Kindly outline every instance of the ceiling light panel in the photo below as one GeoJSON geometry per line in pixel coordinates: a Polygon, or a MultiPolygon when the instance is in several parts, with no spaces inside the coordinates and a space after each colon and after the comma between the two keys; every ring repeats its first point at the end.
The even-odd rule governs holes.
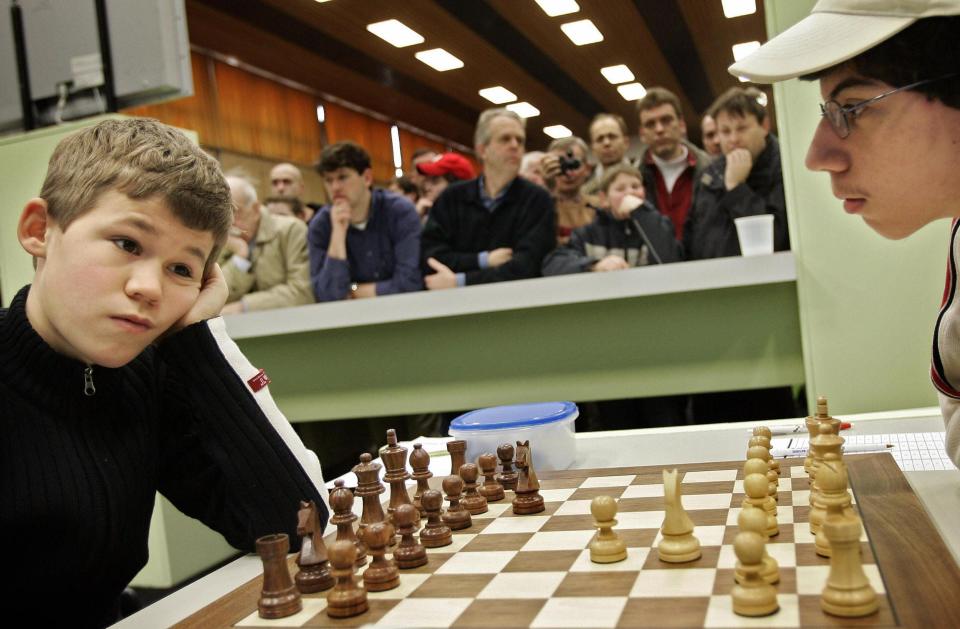
{"type": "Polygon", "coordinates": [[[539,110],[528,102],[524,101],[518,103],[514,103],[506,106],[506,109],[512,111],[523,118],[528,118],[537,116],[541,113],[539,110]]]}
{"type": "Polygon", "coordinates": [[[756,12],[756,0],[722,0],[722,6],[724,14],[726,18],[732,18],[752,14],[756,12]]]}
{"type": "Polygon", "coordinates": [[[495,87],[486,88],[479,90],[479,95],[491,102],[495,104],[502,104],[511,102],[516,100],[518,96],[501,86],[493,86],[495,87]]]}
{"type": "Polygon", "coordinates": [[[426,40],[418,33],[414,31],[401,22],[395,19],[389,20],[368,24],[366,28],[370,32],[396,47],[401,48],[422,43],[426,40]]]}
{"type": "Polygon", "coordinates": [[[415,54],[416,58],[434,69],[441,72],[465,67],[463,61],[441,48],[428,50],[419,52],[415,54]]]}
{"type": "Polygon", "coordinates": [[[626,65],[621,64],[613,66],[605,67],[600,70],[603,76],[612,84],[619,84],[634,81],[635,77],[634,75],[626,65]]]}
{"type": "Polygon", "coordinates": [[[563,125],[553,125],[542,128],[545,134],[554,139],[566,138],[572,136],[572,131],[563,125]]]}
{"type": "Polygon", "coordinates": [[[579,46],[603,41],[604,37],[591,20],[587,19],[561,25],[561,29],[571,40],[575,45],[579,46]]]}
{"type": "Polygon", "coordinates": [[[638,82],[635,82],[618,86],[617,89],[623,98],[629,101],[638,100],[646,95],[646,90],[644,86],[638,82]]]}
{"type": "Polygon", "coordinates": [[[546,14],[547,16],[552,17],[574,13],[580,10],[578,3],[574,0],[536,0],[537,3],[546,14]]]}

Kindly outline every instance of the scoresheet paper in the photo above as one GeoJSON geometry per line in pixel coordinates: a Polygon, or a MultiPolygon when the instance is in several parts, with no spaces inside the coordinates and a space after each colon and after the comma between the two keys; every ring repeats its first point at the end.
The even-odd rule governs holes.
{"type": "MultiPolygon", "coordinates": [[[[956,468],[946,453],[944,445],[945,432],[935,432],[874,434],[870,435],[852,435],[844,434],[845,445],[876,445],[879,449],[890,443],[894,447],[889,450],[902,471],[951,470],[956,468]]],[[[770,441],[773,448],[807,448],[809,444],[807,438],[775,438],[770,441]]],[[[857,453],[848,453],[848,457],[857,453]]]]}

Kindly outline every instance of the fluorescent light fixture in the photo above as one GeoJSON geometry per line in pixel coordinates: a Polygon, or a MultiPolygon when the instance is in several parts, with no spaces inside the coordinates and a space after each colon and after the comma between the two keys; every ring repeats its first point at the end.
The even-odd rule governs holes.
{"type": "Polygon", "coordinates": [[[554,139],[558,139],[573,136],[572,131],[564,125],[552,125],[543,128],[543,132],[550,137],[554,139]]]}
{"type": "Polygon", "coordinates": [[[621,64],[617,65],[601,68],[602,75],[612,84],[619,84],[629,82],[634,80],[635,76],[626,65],[621,64]]]}
{"type": "Polygon", "coordinates": [[[366,28],[370,32],[396,47],[400,48],[412,45],[423,43],[425,40],[420,34],[414,31],[401,22],[395,19],[368,24],[366,28]]]}
{"type": "Polygon", "coordinates": [[[437,48],[415,53],[417,59],[438,71],[446,71],[463,67],[464,63],[458,58],[441,48],[437,48]]]}
{"type": "Polygon", "coordinates": [[[511,102],[516,100],[518,96],[501,86],[496,86],[494,87],[486,88],[479,90],[479,95],[491,102],[495,104],[502,104],[511,102]]]}
{"type": "Polygon", "coordinates": [[[752,14],[756,12],[756,0],[722,0],[723,11],[726,18],[732,18],[752,14]]]}
{"type": "Polygon", "coordinates": [[[578,4],[575,0],[536,0],[537,3],[546,14],[547,16],[552,17],[578,12],[580,8],[578,4]]]}
{"type": "Polygon", "coordinates": [[[561,29],[571,40],[577,46],[589,44],[603,41],[604,37],[590,19],[579,20],[561,25],[561,29]]]}
{"type": "Polygon", "coordinates": [[[391,136],[393,159],[394,166],[398,171],[402,170],[402,159],[398,127],[395,125],[391,125],[391,136]]]}
{"type": "Polygon", "coordinates": [[[513,103],[506,106],[506,109],[514,112],[522,118],[528,118],[537,116],[541,113],[539,110],[528,102],[524,101],[523,102],[513,103]]]}
{"type": "Polygon", "coordinates": [[[732,51],[735,61],[738,61],[748,56],[758,49],[759,49],[761,45],[759,41],[752,41],[732,45],[732,51]]]}
{"type": "Polygon", "coordinates": [[[740,82],[747,82],[750,80],[746,77],[739,76],[736,78],[738,78],[740,82]]]}
{"type": "Polygon", "coordinates": [[[316,112],[318,123],[325,123],[325,107],[322,105],[317,105],[316,112]]]}
{"type": "Polygon", "coordinates": [[[646,95],[646,90],[644,86],[638,82],[634,82],[618,86],[617,89],[618,91],[624,99],[629,101],[638,100],[646,95]]]}
{"type": "Polygon", "coordinates": [[[395,168],[395,177],[400,178],[398,177],[402,177],[404,173],[402,169],[403,168],[395,168]]]}

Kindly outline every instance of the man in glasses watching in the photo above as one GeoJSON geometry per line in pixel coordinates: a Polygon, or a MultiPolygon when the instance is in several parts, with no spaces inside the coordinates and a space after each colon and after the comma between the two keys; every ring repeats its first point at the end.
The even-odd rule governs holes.
{"type": "Polygon", "coordinates": [[[890,239],[903,239],[937,218],[953,218],[950,261],[944,302],[934,332],[932,378],[937,389],[946,427],[946,448],[954,463],[960,466],[960,298],[956,298],[960,184],[960,0],[872,1],[820,0],[811,15],[762,46],[755,54],[732,65],[729,72],[763,84],[796,77],[820,81],[823,118],[816,130],[806,158],[807,168],[829,172],[834,195],[843,200],[844,210],[861,216],[876,232],[890,239]]]}

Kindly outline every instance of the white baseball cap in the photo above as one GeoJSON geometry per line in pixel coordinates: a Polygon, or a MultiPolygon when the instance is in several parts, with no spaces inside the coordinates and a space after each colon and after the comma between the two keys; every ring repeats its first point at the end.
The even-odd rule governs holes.
{"type": "Polygon", "coordinates": [[[729,73],[759,83],[769,83],[805,75],[829,68],[850,59],[884,41],[922,18],[960,14],[960,0],[819,0],[810,15],[764,44],[754,53],[730,66],[729,73]]]}

